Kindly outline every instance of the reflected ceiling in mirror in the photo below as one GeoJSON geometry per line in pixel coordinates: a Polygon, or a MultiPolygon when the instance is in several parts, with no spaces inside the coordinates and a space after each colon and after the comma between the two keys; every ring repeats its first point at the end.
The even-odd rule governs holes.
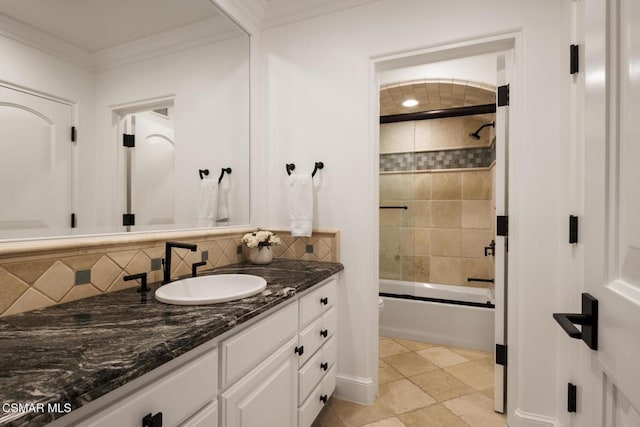
{"type": "Polygon", "coordinates": [[[0,212],[0,240],[241,225],[249,223],[249,36],[208,0],[113,0],[93,3],[82,0],[0,0],[0,59],[4,65],[0,70],[0,195],[4,202],[0,212]]]}

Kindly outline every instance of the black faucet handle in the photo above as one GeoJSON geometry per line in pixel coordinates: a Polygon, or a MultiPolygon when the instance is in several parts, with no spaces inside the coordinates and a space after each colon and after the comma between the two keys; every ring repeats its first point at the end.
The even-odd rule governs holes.
{"type": "Polygon", "coordinates": [[[123,278],[124,281],[128,281],[140,279],[141,287],[137,288],[137,292],[146,292],[150,291],[150,289],[147,284],[147,274],[148,273],[145,272],[141,273],[125,276],[123,278]]]}
{"type": "Polygon", "coordinates": [[[202,262],[193,263],[192,266],[192,277],[196,277],[197,275],[197,269],[198,267],[206,265],[208,263],[205,261],[200,261],[202,262]]]}

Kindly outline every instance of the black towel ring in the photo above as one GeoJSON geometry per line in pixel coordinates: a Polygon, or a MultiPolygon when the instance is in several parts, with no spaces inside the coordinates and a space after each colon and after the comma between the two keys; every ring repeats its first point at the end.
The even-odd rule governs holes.
{"type": "Polygon", "coordinates": [[[218,180],[218,184],[219,182],[220,184],[225,174],[225,171],[227,174],[231,174],[232,173],[232,169],[230,168],[222,168],[221,171],[221,173],[218,180]]]}
{"type": "Polygon", "coordinates": [[[292,164],[286,164],[286,170],[288,175],[291,175],[291,171],[295,170],[295,164],[291,163],[292,164]]]}
{"type": "Polygon", "coordinates": [[[208,176],[209,174],[209,170],[207,169],[199,169],[199,175],[201,180],[204,179],[204,176],[208,176]]]}
{"type": "Polygon", "coordinates": [[[312,177],[314,177],[316,175],[317,171],[323,169],[324,167],[324,163],[322,162],[315,162],[315,166],[313,171],[312,173],[312,177]]]}

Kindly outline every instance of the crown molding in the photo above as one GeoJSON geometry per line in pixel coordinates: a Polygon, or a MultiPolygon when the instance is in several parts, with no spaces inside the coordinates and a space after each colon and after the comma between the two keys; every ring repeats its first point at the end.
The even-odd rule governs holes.
{"type": "Polygon", "coordinates": [[[266,0],[266,4],[265,17],[262,24],[262,29],[284,25],[294,22],[319,16],[328,14],[374,2],[379,0],[266,0]]]}

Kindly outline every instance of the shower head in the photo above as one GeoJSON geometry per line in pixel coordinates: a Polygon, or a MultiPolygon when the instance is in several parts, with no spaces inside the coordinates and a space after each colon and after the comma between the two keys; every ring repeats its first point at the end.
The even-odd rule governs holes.
{"type": "Polygon", "coordinates": [[[478,129],[474,132],[470,133],[469,136],[470,137],[476,140],[480,140],[480,131],[486,127],[495,127],[495,122],[491,122],[493,123],[488,123],[483,125],[478,129]]]}

